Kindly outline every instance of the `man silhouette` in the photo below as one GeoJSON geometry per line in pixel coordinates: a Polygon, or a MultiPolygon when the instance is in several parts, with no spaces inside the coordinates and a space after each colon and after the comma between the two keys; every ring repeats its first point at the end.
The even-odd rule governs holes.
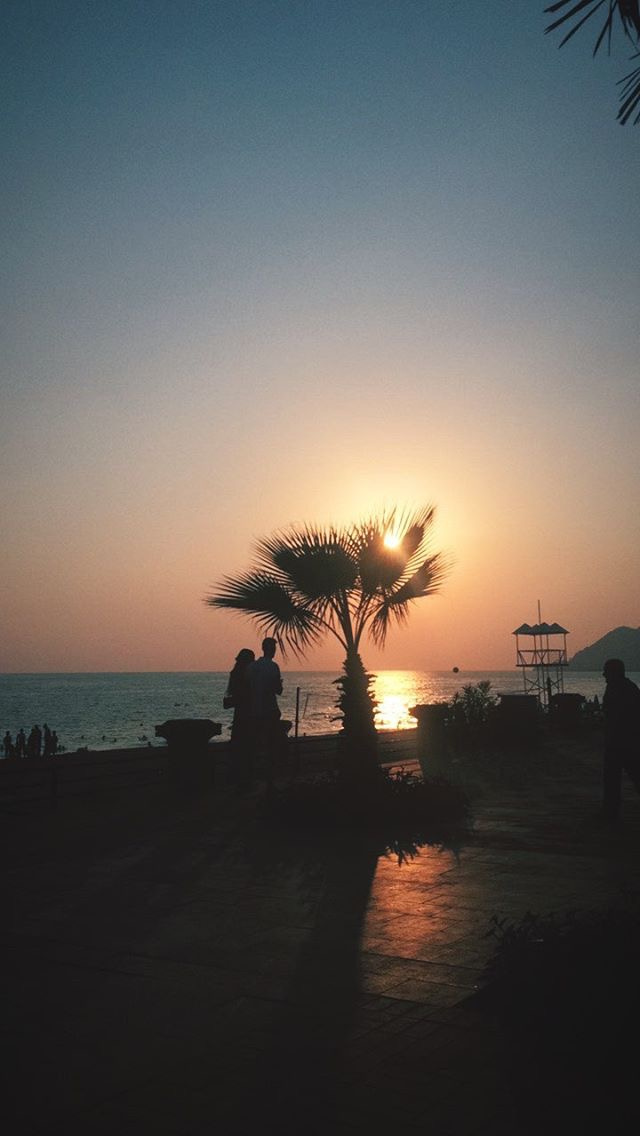
{"type": "Polygon", "coordinates": [[[603,771],[603,819],[609,823],[617,821],[620,811],[622,769],[626,771],[640,794],[640,688],[626,677],[624,661],[617,659],[610,659],[605,662],[603,669],[606,686],[602,704],[603,708],[605,737],[603,771]]]}
{"type": "Polygon", "coordinates": [[[253,726],[255,752],[266,756],[266,780],[268,789],[272,786],[274,760],[278,746],[280,730],[279,725],[281,714],[277,699],[282,692],[282,680],[279,666],[274,660],[276,649],[276,640],[267,636],[262,643],[262,657],[254,661],[248,668],[248,676],[251,695],[251,715],[253,726]]]}

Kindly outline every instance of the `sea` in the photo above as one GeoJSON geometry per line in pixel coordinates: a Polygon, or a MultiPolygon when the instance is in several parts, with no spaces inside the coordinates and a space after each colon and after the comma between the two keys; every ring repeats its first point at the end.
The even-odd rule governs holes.
{"type": "MultiPolygon", "coordinates": [[[[60,750],[71,752],[79,749],[98,750],[167,744],[155,734],[155,727],[174,718],[209,718],[222,724],[222,738],[228,736],[233,712],[224,709],[222,703],[228,680],[228,672],[178,672],[134,673],[0,674],[0,737],[9,731],[13,739],[21,727],[28,734],[34,723],[57,731],[60,750]]],[[[410,713],[411,706],[448,700],[465,686],[488,680],[493,695],[523,691],[522,673],[516,669],[508,671],[457,671],[379,670],[375,676],[373,690],[376,703],[376,724],[381,729],[406,729],[415,727],[417,721],[410,713]]],[[[279,700],[283,717],[292,720],[291,737],[297,730],[298,736],[327,734],[338,730],[336,671],[283,671],[284,692],[279,700]]],[[[590,700],[603,695],[604,681],[600,672],[572,672],[568,667],[564,673],[564,690],[568,693],[579,693],[590,700]]],[[[640,673],[629,673],[629,677],[640,685],[640,673]]]]}

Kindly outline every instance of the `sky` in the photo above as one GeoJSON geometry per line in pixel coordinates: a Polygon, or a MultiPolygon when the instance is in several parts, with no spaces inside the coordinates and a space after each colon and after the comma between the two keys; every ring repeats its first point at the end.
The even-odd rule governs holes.
{"type": "MultiPolygon", "coordinates": [[[[240,646],[256,646],[260,636],[243,617],[207,608],[203,599],[223,577],[247,570],[256,540],[295,523],[342,524],[391,506],[436,505],[433,548],[446,551],[454,565],[439,594],[416,604],[406,627],[390,634],[384,653],[364,645],[364,661],[372,669],[507,669],[515,665],[514,627],[541,618],[568,627],[570,655],[619,625],[639,626],[639,359],[640,127],[618,125],[616,81],[628,72],[632,47],[618,36],[610,53],[591,58],[595,24],[560,49],[538,0],[467,0],[121,0],[94,3],[8,0],[2,18],[2,395],[3,573],[0,669],[5,672],[229,670],[240,646]]],[[[327,642],[290,667],[320,670],[340,667],[340,649],[327,642]]]]}

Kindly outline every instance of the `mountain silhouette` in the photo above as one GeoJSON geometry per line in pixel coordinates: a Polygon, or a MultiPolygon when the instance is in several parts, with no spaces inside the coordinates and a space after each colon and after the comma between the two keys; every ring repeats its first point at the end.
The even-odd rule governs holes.
{"type": "Polygon", "coordinates": [[[576,670],[600,670],[607,658],[619,658],[623,660],[628,671],[640,671],[640,628],[621,626],[607,633],[591,645],[577,652],[570,661],[571,669],[576,670]]]}

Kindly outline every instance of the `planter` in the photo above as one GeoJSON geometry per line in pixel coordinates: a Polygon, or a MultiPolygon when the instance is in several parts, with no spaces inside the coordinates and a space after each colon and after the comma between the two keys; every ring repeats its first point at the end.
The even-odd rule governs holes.
{"type": "Polygon", "coordinates": [[[578,693],[557,693],[551,696],[549,707],[549,717],[552,724],[562,729],[574,729],[580,725],[582,718],[582,708],[585,701],[584,696],[578,693]]]}
{"type": "Polygon", "coordinates": [[[210,738],[221,735],[222,725],[207,719],[173,719],[156,726],[154,734],[167,740],[168,750],[169,779],[173,787],[181,789],[195,789],[205,787],[213,782],[214,756],[209,747],[210,738]]]}

